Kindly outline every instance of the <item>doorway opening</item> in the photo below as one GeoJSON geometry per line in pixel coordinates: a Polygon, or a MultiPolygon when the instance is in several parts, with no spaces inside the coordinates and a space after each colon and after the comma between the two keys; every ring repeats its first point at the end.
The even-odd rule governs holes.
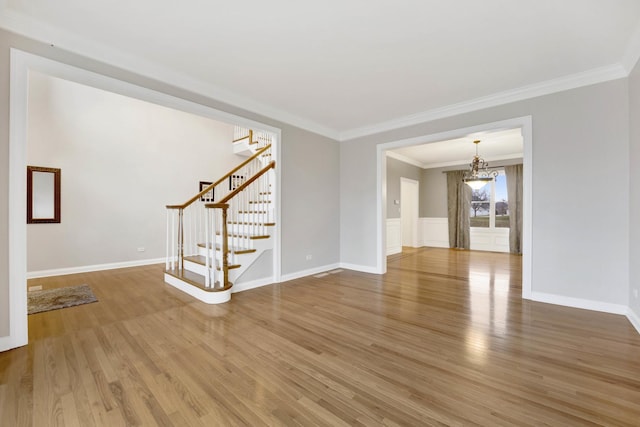
{"type": "MultiPolygon", "coordinates": [[[[259,129],[273,134],[273,158],[280,164],[280,129],[153,90],[15,49],[11,49],[10,133],[9,241],[9,273],[10,283],[8,309],[10,330],[8,336],[0,339],[0,351],[22,346],[28,343],[27,318],[27,264],[26,187],[27,143],[29,84],[30,73],[35,72],[94,88],[202,117],[233,124],[251,129],[259,129]]],[[[272,262],[272,282],[279,282],[281,273],[281,250],[280,227],[278,225],[273,233],[274,243],[272,262]]],[[[280,224],[280,199],[277,198],[274,205],[275,224],[280,224]]],[[[275,192],[280,195],[281,175],[278,167],[275,172],[275,192]]]]}
{"type": "MultiPolygon", "coordinates": [[[[378,271],[382,273],[386,272],[386,243],[388,238],[387,216],[387,193],[381,190],[387,187],[387,156],[397,159],[400,155],[397,149],[460,139],[481,139],[483,135],[494,134],[508,131],[517,132],[521,139],[521,146],[520,155],[523,166],[523,201],[522,258],[522,297],[529,300],[531,294],[532,204],[532,172],[533,168],[532,159],[532,120],[530,116],[517,118],[453,130],[445,132],[385,143],[378,145],[378,256],[378,271]]],[[[424,210],[428,210],[429,201],[420,201],[420,210],[418,240],[419,246],[432,246],[436,242],[440,242],[440,247],[449,247],[448,240],[448,231],[446,223],[446,201],[444,205],[445,213],[437,215],[423,215],[424,210]]],[[[458,159],[454,163],[438,165],[442,167],[458,165],[458,170],[468,168],[468,163],[472,156],[468,156],[463,168],[459,166],[462,162],[458,159]]],[[[508,153],[508,156],[501,159],[514,158],[513,153],[508,153]]],[[[416,164],[420,163],[410,159],[409,163],[416,164]]],[[[427,189],[421,188],[421,196],[427,189]]],[[[443,197],[447,189],[442,189],[443,197]]],[[[443,177],[442,171],[438,171],[439,175],[443,177]]]]}

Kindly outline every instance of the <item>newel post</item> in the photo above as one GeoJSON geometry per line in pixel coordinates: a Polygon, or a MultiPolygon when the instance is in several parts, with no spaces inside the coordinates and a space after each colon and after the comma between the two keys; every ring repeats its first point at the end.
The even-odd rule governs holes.
{"type": "Polygon", "coordinates": [[[222,243],[221,247],[222,251],[222,255],[221,259],[222,261],[223,283],[223,287],[227,288],[228,282],[228,255],[229,251],[228,244],[227,216],[227,210],[229,206],[228,204],[224,204],[221,206],[222,210],[222,243]]]}

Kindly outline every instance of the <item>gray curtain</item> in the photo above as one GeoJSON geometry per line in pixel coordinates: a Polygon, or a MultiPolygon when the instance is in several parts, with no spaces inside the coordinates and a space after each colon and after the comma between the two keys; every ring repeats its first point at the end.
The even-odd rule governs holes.
{"type": "Polygon", "coordinates": [[[448,171],[447,176],[448,221],[449,231],[449,240],[450,248],[470,249],[470,216],[471,194],[471,188],[462,181],[464,176],[465,171],[448,171]]]}
{"type": "Polygon", "coordinates": [[[518,165],[504,166],[505,171],[507,186],[509,215],[510,223],[510,232],[509,236],[510,252],[516,254],[522,254],[522,226],[523,218],[522,214],[523,210],[523,164],[518,165]]]}

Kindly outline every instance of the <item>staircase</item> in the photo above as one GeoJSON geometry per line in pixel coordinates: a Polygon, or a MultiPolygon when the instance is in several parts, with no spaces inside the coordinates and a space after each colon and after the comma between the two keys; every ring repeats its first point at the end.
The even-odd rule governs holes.
{"type": "Polygon", "coordinates": [[[265,251],[273,248],[274,210],[274,173],[275,163],[272,159],[271,134],[235,127],[233,148],[235,154],[248,155],[248,159],[181,205],[167,205],[167,231],[165,282],[206,303],[215,304],[229,301],[234,283],[265,251]]]}

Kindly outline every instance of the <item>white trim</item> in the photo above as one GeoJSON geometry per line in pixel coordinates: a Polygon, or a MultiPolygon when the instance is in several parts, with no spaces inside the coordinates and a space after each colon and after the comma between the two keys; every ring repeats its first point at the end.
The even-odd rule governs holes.
{"type": "MultiPolygon", "coordinates": [[[[387,193],[386,189],[387,179],[386,173],[387,165],[387,155],[380,144],[376,146],[377,154],[376,187],[376,201],[377,205],[376,222],[377,233],[376,238],[376,248],[377,260],[374,272],[378,274],[385,274],[387,270],[386,255],[386,228],[383,232],[382,227],[386,227],[387,214],[387,193]]],[[[363,271],[356,267],[352,269],[359,271],[363,271]]],[[[340,264],[345,268],[350,268],[344,265],[340,264]]]]}
{"type": "Polygon", "coordinates": [[[165,258],[157,258],[155,259],[151,259],[131,261],[111,263],[74,267],[27,272],[27,277],[28,279],[66,275],[116,269],[142,266],[158,264],[165,264],[165,258]]]}
{"type": "Polygon", "coordinates": [[[637,331],[640,335],[640,316],[639,316],[630,308],[628,308],[626,315],[627,318],[637,331]]]}
{"type": "MultiPolygon", "coordinates": [[[[275,127],[150,89],[12,48],[11,49],[10,104],[10,137],[9,148],[10,152],[9,189],[9,231],[10,323],[11,345],[16,346],[27,344],[26,269],[26,200],[23,196],[26,192],[26,133],[27,119],[28,71],[33,70],[53,76],[182,111],[229,123],[269,132],[275,135],[273,150],[277,160],[280,160],[281,129],[275,127]]],[[[273,282],[279,281],[281,260],[280,229],[280,189],[281,161],[276,169],[276,219],[274,249],[274,267],[273,282]]]]}
{"type": "Polygon", "coordinates": [[[274,134],[271,151],[272,155],[272,159],[276,161],[276,167],[272,170],[275,174],[275,189],[272,198],[275,202],[274,207],[274,218],[275,226],[271,233],[273,240],[273,253],[272,257],[273,263],[273,282],[277,283],[281,281],[282,271],[282,208],[282,196],[281,192],[282,186],[282,175],[281,170],[283,164],[281,160],[281,130],[277,129],[274,134]]]}
{"type": "MultiPolygon", "coordinates": [[[[361,272],[375,274],[382,274],[378,271],[380,271],[379,267],[375,267],[359,265],[348,263],[339,263],[339,268],[340,268],[361,272]]],[[[385,266],[385,272],[386,270],[386,264],[385,266]]]]}
{"type": "Polygon", "coordinates": [[[532,117],[528,116],[523,119],[521,130],[523,139],[523,208],[522,253],[522,297],[526,299],[530,298],[533,284],[533,269],[532,265],[533,261],[533,190],[533,136],[532,117]]]}
{"type": "Polygon", "coordinates": [[[474,250],[495,252],[510,253],[509,240],[509,236],[510,230],[507,228],[498,228],[470,227],[470,250],[474,250]]]}
{"type": "Polygon", "coordinates": [[[366,136],[411,126],[440,119],[459,115],[541,96],[572,89],[627,77],[627,73],[622,65],[617,64],[598,68],[542,82],[506,91],[501,92],[451,105],[433,109],[368,126],[362,127],[340,132],[338,140],[342,142],[366,136]]]}
{"type": "Polygon", "coordinates": [[[436,217],[423,217],[419,219],[419,229],[420,234],[418,242],[420,246],[444,248],[449,248],[448,231],[448,218],[436,217]],[[434,237],[440,237],[438,238],[432,238],[434,237]]]}
{"type": "Polygon", "coordinates": [[[269,285],[273,285],[274,283],[271,278],[264,278],[241,283],[234,283],[234,284],[231,290],[232,293],[236,293],[269,285]]]}
{"type": "Polygon", "coordinates": [[[577,298],[569,297],[559,295],[537,292],[532,292],[529,300],[545,303],[595,311],[621,315],[627,315],[628,311],[628,307],[620,304],[615,304],[577,298]]]}
{"type": "Polygon", "coordinates": [[[9,299],[9,336],[0,338],[0,352],[28,344],[26,261],[26,200],[24,196],[26,192],[26,145],[18,141],[26,141],[27,115],[27,81],[28,77],[26,64],[18,60],[16,51],[12,49],[10,53],[10,82],[9,153],[9,249],[9,299]]]}
{"type": "Polygon", "coordinates": [[[164,279],[165,283],[207,304],[220,304],[229,301],[231,297],[231,289],[216,292],[206,291],[183,281],[165,272],[164,279]]]}
{"type": "Polygon", "coordinates": [[[404,155],[390,151],[386,151],[386,156],[402,162],[416,166],[420,168],[425,168],[424,164],[418,161],[404,155]]]}
{"type": "Polygon", "coordinates": [[[523,217],[523,258],[522,297],[526,299],[530,298],[532,286],[532,241],[533,237],[532,228],[532,196],[533,192],[532,185],[533,164],[532,157],[532,116],[527,116],[515,118],[432,134],[378,144],[376,147],[377,151],[377,187],[376,191],[377,203],[377,259],[375,272],[383,275],[386,271],[386,258],[385,253],[386,245],[386,208],[387,198],[386,191],[383,191],[383,184],[386,185],[386,151],[391,149],[445,140],[461,138],[473,133],[504,129],[520,128],[523,136],[523,202],[524,206],[523,217]]]}
{"type": "MultiPolygon", "coordinates": [[[[425,169],[429,169],[445,167],[456,166],[465,166],[466,169],[468,169],[469,161],[463,161],[463,162],[459,161],[444,162],[440,163],[434,163],[424,164],[423,167],[425,169]]],[[[490,162],[498,161],[503,160],[513,160],[522,159],[522,153],[515,153],[495,156],[487,157],[483,157],[485,161],[490,162]]],[[[494,167],[499,167],[498,165],[494,167]]],[[[493,167],[489,168],[492,169],[493,167]]]]}
{"type": "Polygon", "coordinates": [[[387,228],[387,239],[386,254],[387,256],[396,254],[402,252],[402,237],[401,218],[389,218],[386,220],[387,228]],[[390,232],[395,234],[394,238],[390,238],[390,232]]]}
{"type": "Polygon", "coordinates": [[[281,283],[301,278],[336,269],[341,266],[337,263],[312,268],[311,269],[303,270],[281,276],[281,283]]]}

